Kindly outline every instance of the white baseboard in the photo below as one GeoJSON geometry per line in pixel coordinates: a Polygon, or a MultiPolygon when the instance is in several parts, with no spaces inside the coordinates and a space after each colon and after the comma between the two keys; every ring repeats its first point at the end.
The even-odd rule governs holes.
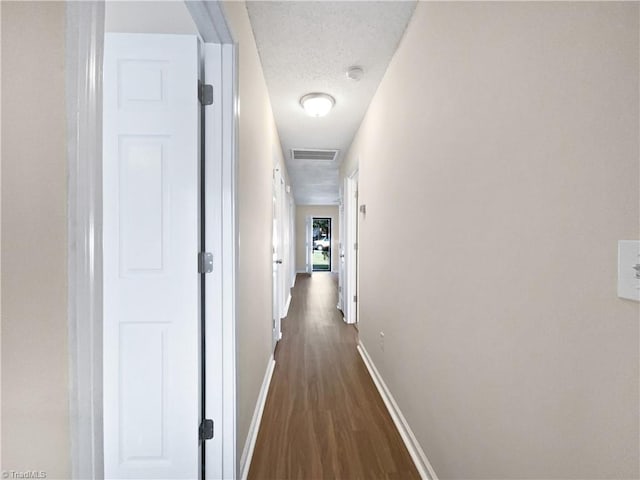
{"type": "Polygon", "coordinates": [[[241,470],[241,479],[246,480],[249,470],[259,430],[267,396],[269,388],[275,365],[273,354],[269,360],[254,412],[240,462],[241,470]]]}
{"type": "Polygon", "coordinates": [[[357,348],[385,404],[418,471],[422,479],[427,480],[439,480],[434,470],[393,397],[369,356],[363,344],[360,341],[357,348]]]}
{"type": "Polygon", "coordinates": [[[288,313],[292,298],[291,292],[289,291],[288,297],[286,302],[285,304],[283,318],[288,316],[288,313]]]}

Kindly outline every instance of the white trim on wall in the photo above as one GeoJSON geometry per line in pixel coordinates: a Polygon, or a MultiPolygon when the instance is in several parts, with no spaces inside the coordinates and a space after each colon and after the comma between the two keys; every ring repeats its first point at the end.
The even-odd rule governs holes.
{"type": "Polygon", "coordinates": [[[211,448],[206,449],[206,465],[217,465],[222,461],[220,468],[205,468],[206,479],[223,478],[235,478],[236,458],[235,405],[235,281],[237,243],[235,197],[236,193],[235,128],[235,52],[233,46],[216,43],[206,43],[202,46],[205,57],[205,81],[214,85],[214,104],[220,107],[206,109],[205,162],[205,246],[204,250],[211,252],[219,259],[219,268],[207,276],[205,302],[208,327],[205,332],[207,348],[206,353],[206,417],[215,420],[217,435],[210,442],[211,448]]]}
{"type": "Polygon", "coordinates": [[[292,193],[288,191],[289,209],[289,218],[290,240],[290,253],[289,251],[290,259],[289,271],[290,281],[290,288],[294,287],[296,279],[296,264],[297,260],[296,255],[296,207],[292,193]]]}
{"type": "Polygon", "coordinates": [[[433,468],[396,402],[361,341],[360,341],[357,348],[370,375],[373,380],[398,431],[422,479],[427,480],[439,480],[433,468]]]}
{"type": "Polygon", "coordinates": [[[355,196],[358,186],[358,179],[359,171],[357,166],[356,169],[344,179],[343,197],[344,205],[344,222],[345,226],[344,235],[344,255],[345,264],[344,268],[343,299],[342,309],[345,322],[349,324],[356,324],[358,319],[357,316],[358,309],[357,302],[352,301],[355,294],[357,296],[358,284],[357,278],[358,260],[358,253],[354,248],[354,244],[358,242],[358,202],[355,196]]]}
{"type": "Polygon", "coordinates": [[[241,468],[241,479],[246,480],[249,470],[259,430],[269,389],[275,366],[275,360],[272,354],[269,360],[261,388],[258,397],[247,437],[240,462],[241,468]]]}
{"type": "MultiPolygon", "coordinates": [[[[238,279],[236,274],[238,266],[238,257],[237,165],[239,108],[238,61],[238,49],[228,25],[220,2],[207,0],[185,0],[185,4],[191,15],[200,35],[205,42],[221,45],[222,65],[220,90],[222,91],[221,114],[222,131],[221,136],[221,213],[221,239],[222,297],[221,313],[222,317],[222,351],[223,361],[222,384],[222,402],[223,418],[215,425],[221,425],[222,437],[223,479],[236,479],[237,460],[236,441],[237,431],[236,376],[236,296],[238,289],[238,279]]],[[[210,469],[205,471],[207,479],[214,478],[210,469]]],[[[214,392],[209,392],[207,396],[210,399],[214,392]]]]}
{"type": "Polygon", "coordinates": [[[66,7],[66,44],[68,199],[68,316],[69,338],[70,439],[71,473],[73,479],[100,479],[104,477],[102,399],[102,166],[102,78],[105,6],[103,2],[67,2],[66,7]]]}
{"type": "Polygon", "coordinates": [[[292,298],[291,292],[289,291],[285,304],[282,318],[284,318],[288,316],[288,312],[290,307],[290,305],[292,298]]]}
{"type": "Polygon", "coordinates": [[[238,50],[235,44],[222,44],[223,93],[222,97],[223,111],[223,131],[231,133],[223,135],[222,183],[226,188],[222,196],[223,217],[222,222],[222,249],[227,260],[222,262],[222,277],[227,286],[222,293],[223,301],[222,310],[223,320],[222,324],[223,370],[223,415],[222,424],[225,434],[223,445],[223,473],[225,479],[236,479],[237,454],[236,449],[237,424],[236,403],[236,309],[238,254],[237,168],[239,104],[238,97],[238,50]]]}
{"type": "Polygon", "coordinates": [[[313,237],[312,232],[312,216],[307,215],[305,219],[305,273],[312,274],[312,254],[311,254],[313,237]]]}
{"type": "Polygon", "coordinates": [[[337,269],[339,278],[338,281],[338,300],[336,308],[342,312],[343,312],[344,297],[344,286],[345,282],[344,275],[345,271],[344,267],[345,233],[344,210],[344,196],[343,187],[340,187],[340,200],[338,206],[338,225],[339,231],[337,249],[337,269]]]}
{"type": "Polygon", "coordinates": [[[220,1],[200,0],[185,0],[184,2],[192,17],[198,31],[201,37],[205,42],[225,45],[226,44],[232,45],[234,42],[232,34],[226,22],[220,1]]]}

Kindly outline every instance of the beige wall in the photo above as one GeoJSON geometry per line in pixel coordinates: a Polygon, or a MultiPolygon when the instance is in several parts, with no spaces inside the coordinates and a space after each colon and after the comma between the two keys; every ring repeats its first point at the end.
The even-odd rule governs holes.
{"type": "Polygon", "coordinates": [[[262,69],[244,2],[225,2],[224,7],[226,17],[239,48],[239,101],[240,105],[239,132],[238,193],[239,251],[237,311],[237,450],[238,458],[243,452],[251,420],[271,353],[272,279],[271,235],[272,229],[272,173],[275,163],[280,163],[286,180],[287,176],[262,69]]]}
{"type": "Polygon", "coordinates": [[[66,153],[64,59],[65,17],[64,4],[57,2],[2,2],[2,186],[2,470],[35,470],[47,472],[49,478],[70,478],[68,410],[67,280],[66,153]]]}
{"type": "Polygon", "coordinates": [[[118,1],[108,0],[105,6],[105,32],[134,33],[157,33],[180,34],[198,34],[197,28],[184,2],[180,1],[118,1]]]}
{"type": "Polygon", "coordinates": [[[298,272],[304,272],[306,268],[306,220],[308,216],[325,217],[330,217],[332,220],[332,235],[331,240],[332,252],[332,271],[338,272],[338,265],[339,226],[339,214],[337,206],[314,206],[300,205],[296,207],[296,220],[295,224],[296,232],[296,268],[298,272]]]}
{"type": "Polygon", "coordinates": [[[360,201],[367,204],[367,217],[360,220],[360,336],[440,478],[639,478],[639,304],[616,298],[616,241],[639,238],[639,15],[637,3],[427,2],[419,3],[410,26],[371,104],[349,154],[351,166],[359,154],[360,201]],[[376,252],[383,248],[394,253],[389,262],[379,262],[376,252]],[[385,331],[385,351],[379,347],[379,331],[385,331]]]}

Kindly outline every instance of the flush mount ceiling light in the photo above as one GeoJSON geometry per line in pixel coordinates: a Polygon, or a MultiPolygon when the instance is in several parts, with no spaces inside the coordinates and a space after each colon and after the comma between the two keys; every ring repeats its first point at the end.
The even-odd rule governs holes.
{"type": "Polygon", "coordinates": [[[325,93],[310,93],[301,97],[300,102],[301,105],[307,114],[314,117],[321,117],[327,115],[331,109],[335,104],[335,99],[331,96],[325,93]]]}

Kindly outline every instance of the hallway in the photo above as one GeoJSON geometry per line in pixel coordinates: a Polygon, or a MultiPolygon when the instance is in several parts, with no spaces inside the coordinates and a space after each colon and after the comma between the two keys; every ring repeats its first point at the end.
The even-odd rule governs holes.
{"type": "Polygon", "coordinates": [[[249,473],[249,479],[324,478],[372,479],[385,478],[409,479],[420,477],[356,349],[357,332],[353,326],[345,324],[337,307],[337,279],[336,275],[320,273],[312,275],[298,274],[289,313],[283,322],[283,337],[276,350],[276,364],[249,473]]]}

